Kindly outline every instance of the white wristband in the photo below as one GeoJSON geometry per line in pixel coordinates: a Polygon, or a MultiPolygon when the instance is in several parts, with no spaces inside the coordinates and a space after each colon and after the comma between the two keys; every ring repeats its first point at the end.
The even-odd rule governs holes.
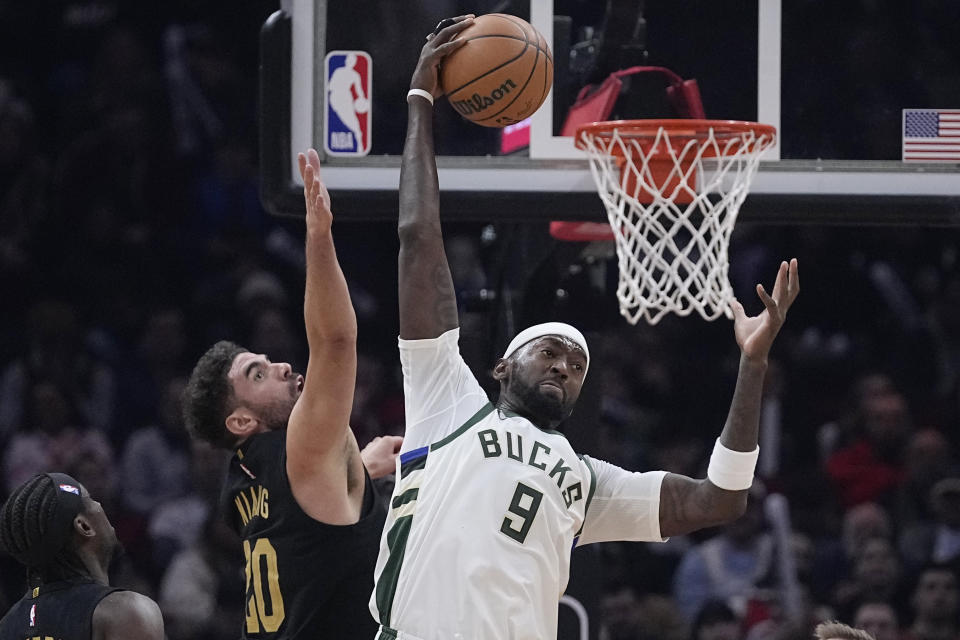
{"type": "Polygon", "coordinates": [[[752,484],[755,469],[759,455],[759,445],[753,452],[740,452],[731,450],[722,445],[719,439],[717,439],[708,467],[707,474],[709,480],[718,487],[725,490],[738,491],[749,489],[752,484]]]}
{"type": "Polygon", "coordinates": [[[434,103],[434,99],[431,93],[425,90],[417,88],[408,90],[407,99],[409,103],[411,96],[419,96],[426,99],[432,106],[434,103]]]}

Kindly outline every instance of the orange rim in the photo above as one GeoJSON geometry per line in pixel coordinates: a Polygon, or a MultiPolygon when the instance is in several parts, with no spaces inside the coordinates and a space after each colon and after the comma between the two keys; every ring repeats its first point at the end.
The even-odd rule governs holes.
{"type": "Polygon", "coordinates": [[[739,136],[751,132],[757,137],[777,135],[775,126],[753,122],[729,120],[673,119],[643,119],[594,122],[582,125],[577,128],[574,138],[575,145],[582,150],[586,148],[585,138],[610,138],[615,131],[623,138],[640,139],[642,145],[644,139],[653,142],[661,128],[669,135],[672,147],[678,142],[682,145],[693,139],[706,139],[712,129],[716,138],[721,140],[739,136]]]}

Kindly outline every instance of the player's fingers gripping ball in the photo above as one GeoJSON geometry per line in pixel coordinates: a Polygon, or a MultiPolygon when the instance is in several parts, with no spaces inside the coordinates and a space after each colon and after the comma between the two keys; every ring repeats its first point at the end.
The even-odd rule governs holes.
{"type": "Polygon", "coordinates": [[[544,101],[553,83],[553,60],[548,44],[541,34],[525,20],[506,14],[488,14],[476,17],[473,24],[457,35],[457,39],[465,39],[467,43],[443,59],[440,68],[440,82],[453,108],[465,118],[480,125],[491,127],[503,127],[520,121],[532,115],[544,101]]]}

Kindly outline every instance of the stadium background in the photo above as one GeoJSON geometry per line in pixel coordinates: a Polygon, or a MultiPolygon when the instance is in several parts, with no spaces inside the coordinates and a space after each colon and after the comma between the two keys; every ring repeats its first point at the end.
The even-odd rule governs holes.
{"type": "MultiPolygon", "coordinates": [[[[214,340],[228,337],[303,371],[305,351],[300,304],[303,276],[302,223],[267,216],[258,199],[256,100],[258,31],[275,2],[205,3],[77,2],[4,3],[0,8],[0,381],[0,497],[35,472],[55,468],[75,475],[101,500],[127,549],[115,572],[114,583],[146,593],[162,604],[170,638],[234,638],[241,621],[242,555],[231,533],[214,517],[222,455],[187,441],[174,401],[196,357],[214,340]]],[[[594,633],[604,624],[610,637],[699,638],[690,630],[707,595],[723,596],[741,618],[737,637],[808,637],[812,618],[829,614],[851,623],[860,601],[886,600],[908,628],[917,614],[910,595],[919,570],[935,554],[954,563],[960,556],[960,479],[956,446],[960,369],[960,285],[955,232],[940,229],[741,226],[733,238],[731,278],[742,300],[750,300],[753,281],[789,255],[800,257],[803,291],[776,346],[766,397],[765,427],[782,436],[762,465],[766,491],[786,495],[795,532],[793,548],[809,606],[804,624],[787,623],[776,564],[764,565],[761,539],[770,531],[760,518],[742,522],[743,561],[724,589],[710,591],[701,543],[732,533],[713,530],[662,545],[609,544],[577,552],[573,589],[586,583],[594,633]]],[[[661,468],[698,475],[723,420],[736,372],[736,349],[728,323],[672,319],[653,328],[621,324],[601,267],[557,268],[549,260],[527,283],[526,306],[545,305],[590,330],[597,362],[592,382],[593,429],[577,435],[583,450],[631,469],[661,468]]],[[[361,441],[403,429],[402,397],[396,356],[395,231],[391,221],[337,223],[335,238],[360,321],[360,358],[353,425],[361,441]]],[[[447,226],[452,267],[461,299],[467,358],[481,376],[496,354],[484,332],[494,311],[481,292],[491,290],[504,269],[503,226],[452,222],[447,226]]],[[[22,571],[8,558],[0,557],[0,612],[22,592],[22,571]]],[[[957,636],[957,588],[942,602],[957,636]]],[[[543,224],[525,226],[523,233],[541,233],[543,224]]]]}

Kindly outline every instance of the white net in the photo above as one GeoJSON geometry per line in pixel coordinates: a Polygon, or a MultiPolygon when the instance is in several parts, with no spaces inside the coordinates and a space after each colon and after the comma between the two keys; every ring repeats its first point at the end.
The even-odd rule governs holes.
{"type": "MultiPolygon", "coordinates": [[[[716,121],[715,126],[692,127],[686,130],[671,122],[670,129],[639,125],[638,122],[612,123],[601,131],[595,127],[578,130],[577,145],[590,155],[591,170],[613,230],[620,276],[617,291],[621,314],[633,325],[642,317],[654,325],[669,311],[685,317],[695,310],[706,320],[714,320],[721,315],[733,316],[728,305],[734,296],[728,280],[728,243],[739,211],[757,169],[761,153],[776,140],[772,126],[732,127],[716,121]]],[[[698,121],[698,125],[711,125],[710,121],[698,121]]]]}

